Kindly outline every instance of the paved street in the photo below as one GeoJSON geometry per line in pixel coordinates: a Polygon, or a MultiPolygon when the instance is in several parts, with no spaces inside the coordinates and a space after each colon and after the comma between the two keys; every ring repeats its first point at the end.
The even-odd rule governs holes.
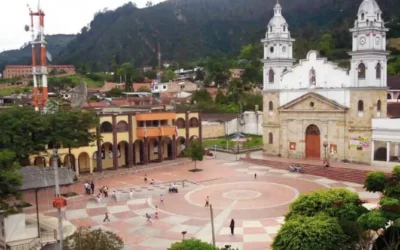
{"type": "MultiPolygon", "coordinates": [[[[215,229],[217,245],[221,247],[228,244],[241,249],[269,249],[273,239],[283,222],[283,216],[288,211],[290,203],[303,193],[307,193],[319,189],[324,189],[332,187],[344,187],[359,193],[361,199],[368,201],[367,206],[373,207],[377,203],[379,196],[365,191],[360,184],[335,181],[319,177],[296,174],[263,166],[258,166],[228,158],[218,155],[217,159],[208,159],[196,165],[205,171],[195,173],[187,171],[195,166],[192,162],[181,164],[180,166],[160,168],[146,172],[148,180],[154,179],[155,185],[144,183],[144,172],[136,174],[110,177],[96,181],[96,189],[106,184],[112,190],[133,191],[133,198],[124,200],[118,202],[110,197],[98,204],[90,196],[85,195],[82,184],[72,186],[69,190],[82,194],[69,200],[65,216],[72,223],[77,226],[89,226],[115,232],[122,237],[125,243],[125,249],[146,250],[164,250],[173,243],[182,239],[181,231],[187,231],[186,238],[195,237],[211,243],[210,208],[204,207],[207,195],[213,207],[215,229]],[[232,218],[236,221],[235,236],[230,235],[229,223],[232,218]],[[168,185],[175,182],[178,187],[179,193],[168,193],[168,185]],[[103,222],[105,212],[109,213],[110,222],[103,222]],[[146,221],[145,216],[146,212],[152,216],[152,223],[146,221]],[[158,219],[154,218],[157,205],[158,219]],[[186,180],[184,189],[181,180],[186,180]],[[164,202],[160,201],[162,193],[164,202]],[[257,173],[257,180],[253,177],[257,173]]],[[[40,193],[40,209],[43,214],[49,216],[55,216],[55,210],[51,208],[50,203],[53,191],[47,190],[40,193]]],[[[34,205],[33,194],[25,194],[24,198],[34,205]]],[[[34,207],[28,210],[34,214],[34,207]]]]}

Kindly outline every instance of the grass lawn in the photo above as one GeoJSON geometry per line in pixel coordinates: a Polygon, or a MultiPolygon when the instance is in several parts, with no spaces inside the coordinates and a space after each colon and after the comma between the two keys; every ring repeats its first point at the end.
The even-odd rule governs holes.
{"type": "Polygon", "coordinates": [[[26,86],[22,87],[16,87],[12,88],[0,89],[0,95],[5,96],[10,95],[14,93],[24,93],[24,89],[29,89],[30,92],[32,89],[32,87],[26,86]]]}
{"type": "MultiPolygon", "coordinates": [[[[207,140],[203,140],[203,146],[211,149],[214,148],[214,145],[217,145],[217,147],[222,148],[226,148],[227,144],[227,139],[229,140],[228,143],[228,147],[230,148],[234,148],[238,145],[236,144],[238,143],[230,141],[231,137],[231,135],[230,135],[226,137],[221,137],[214,139],[207,140]]],[[[242,143],[242,148],[253,147],[258,147],[263,146],[262,136],[247,134],[245,134],[246,138],[249,138],[248,142],[242,143]]]]}

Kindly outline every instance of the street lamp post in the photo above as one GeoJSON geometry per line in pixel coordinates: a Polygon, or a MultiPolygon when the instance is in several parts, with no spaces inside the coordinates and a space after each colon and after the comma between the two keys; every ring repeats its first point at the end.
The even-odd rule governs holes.
{"type": "Polygon", "coordinates": [[[210,208],[211,224],[212,230],[212,242],[214,247],[216,246],[215,241],[215,236],[214,223],[214,219],[212,205],[209,206],[210,208]]]}
{"type": "Polygon", "coordinates": [[[323,143],[323,144],[325,151],[325,161],[327,158],[327,148],[328,144],[325,140],[323,143]]]}
{"type": "MultiPolygon", "coordinates": [[[[53,153],[52,155],[54,172],[55,180],[55,185],[56,197],[61,197],[59,184],[58,167],[58,158],[57,149],[53,149],[53,153]]],[[[61,212],[61,208],[59,207],[57,207],[58,224],[59,228],[60,248],[58,249],[62,250],[63,248],[63,226],[61,212]]]]}

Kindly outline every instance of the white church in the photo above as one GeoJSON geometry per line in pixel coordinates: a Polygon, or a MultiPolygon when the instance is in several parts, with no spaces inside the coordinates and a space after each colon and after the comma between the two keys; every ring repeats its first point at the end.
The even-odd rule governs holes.
{"type": "Polygon", "coordinates": [[[334,63],[320,57],[318,51],[310,51],[305,59],[300,59],[298,65],[293,57],[293,44],[295,40],[291,36],[288,24],[283,16],[281,4],[277,3],[274,8],[274,16],[269,22],[266,37],[261,41],[264,45],[263,90],[264,101],[263,128],[264,154],[294,158],[303,158],[326,159],[371,164],[377,162],[398,162],[400,138],[400,131],[392,131],[400,128],[399,120],[393,119],[386,119],[387,113],[387,60],[389,53],[386,49],[386,34],[388,30],[385,26],[381,11],[375,0],[363,0],[356,14],[354,26],[350,31],[352,35],[351,68],[347,69],[340,68],[334,63]]]}

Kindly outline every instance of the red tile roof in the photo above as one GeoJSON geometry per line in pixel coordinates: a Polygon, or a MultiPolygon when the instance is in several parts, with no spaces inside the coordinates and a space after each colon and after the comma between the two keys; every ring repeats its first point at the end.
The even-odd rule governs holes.
{"type": "Polygon", "coordinates": [[[104,108],[109,106],[109,103],[105,102],[93,102],[91,103],[85,102],[83,106],[83,108],[104,108]]]}

